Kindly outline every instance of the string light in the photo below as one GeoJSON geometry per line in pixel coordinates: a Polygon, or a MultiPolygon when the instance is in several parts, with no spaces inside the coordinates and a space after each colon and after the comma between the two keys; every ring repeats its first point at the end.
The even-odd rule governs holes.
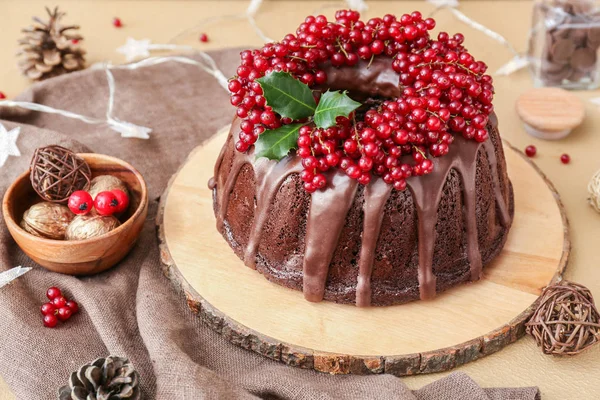
{"type": "MultiPolygon", "coordinates": [[[[133,38],[128,38],[125,44],[116,50],[125,55],[126,61],[132,61],[140,58],[144,59],[135,63],[115,66],[108,63],[94,66],[91,68],[102,68],[106,71],[109,93],[106,116],[102,119],[87,116],[35,103],[6,100],[0,100],[0,106],[25,108],[34,111],[57,114],[67,118],[76,119],[89,124],[104,124],[125,138],[149,139],[152,129],[125,121],[120,120],[113,115],[116,90],[115,79],[111,71],[115,69],[134,70],[148,66],[161,64],[167,62],[176,62],[197,66],[214,77],[225,90],[227,90],[227,79],[211,57],[206,53],[190,46],[181,45],[174,43],[182,37],[208,24],[225,20],[246,19],[260,38],[267,42],[272,41],[256,24],[255,17],[264,1],[261,0],[251,0],[244,13],[213,17],[203,20],[199,25],[181,32],[165,44],[154,44],[148,39],[137,40],[133,38]],[[152,51],[158,51],[171,50],[192,51],[200,57],[200,61],[182,56],[149,57],[152,51]]],[[[427,0],[436,7],[432,14],[447,8],[456,18],[507,47],[516,56],[507,66],[503,67],[505,74],[508,70],[513,71],[516,67],[521,68],[525,65],[526,60],[522,59],[509,42],[501,35],[476,22],[457,9],[459,4],[458,0],[427,0]]],[[[346,4],[351,8],[363,11],[368,8],[364,0],[346,0],[346,4]]]]}

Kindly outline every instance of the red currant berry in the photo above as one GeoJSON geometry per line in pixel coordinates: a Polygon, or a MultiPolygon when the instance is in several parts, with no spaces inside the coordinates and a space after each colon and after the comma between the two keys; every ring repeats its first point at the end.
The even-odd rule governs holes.
{"type": "Polygon", "coordinates": [[[488,134],[487,130],[483,129],[478,129],[475,131],[475,135],[474,138],[476,141],[480,143],[484,142],[488,138],[488,134]]]}
{"type": "Polygon", "coordinates": [[[94,205],[98,214],[105,216],[111,215],[115,213],[119,208],[119,202],[117,198],[113,192],[109,191],[100,192],[95,198],[94,205]]]}
{"type": "Polygon", "coordinates": [[[51,314],[50,315],[46,315],[43,317],[43,321],[44,325],[45,326],[49,328],[53,328],[57,325],[58,321],[57,317],[55,315],[51,314]]]}
{"type": "Polygon", "coordinates": [[[71,310],[72,314],[78,313],[79,309],[78,303],[72,300],[68,300],[70,301],[67,301],[66,306],[67,307],[71,310]]]}
{"type": "Polygon", "coordinates": [[[64,307],[66,304],[67,300],[62,296],[58,296],[60,297],[57,297],[52,300],[52,304],[57,308],[64,307]]]}
{"type": "Polygon", "coordinates": [[[6,99],[6,95],[2,92],[0,90],[0,100],[6,99]]]}
{"type": "Polygon", "coordinates": [[[122,20],[121,22],[120,18],[115,17],[112,21],[113,26],[117,28],[121,28],[122,26],[122,20]]]}
{"type": "Polygon", "coordinates": [[[62,295],[61,291],[59,288],[55,287],[51,287],[48,289],[46,294],[48,299],[53,300],[58,297],[61,297],[62,295]]]}
{"type": "Polygon", "coordinates": [[[568,164],[570,161],[570,157],[567,153],[561,155],[560,159],[563,164],[568,164]]]}
{"type": "Polygon", "coordinates": [[[265,111],[261,113],[260,118],[260,119],[263,124],[268,126],[274,123],[276,118],[274,113],[271,111],[265,111]]]}
{"type": "Polygon", "coordinates": [[[315,175],[314,174],[312,171],[305,169],[303,169],[300,174],[301,180],[306,183],[309,183],[313,181],[315,175]]]}
{"type": "Polygon", "coordinates": [[[401,191],[405,189],[407,185],[405,180],[403,179],[396,181],[393,184],[394,189],[401,191]]]}
{"type": "Polygon", "coordinates": [[[250,146],[249,144],[240,140],[241,141],[237,141],[235,146],[236,150],[243,153],[247,151],[250,146]]]}
{"type": "Polygon", "coordinates": [[[321,173],[315,175],[312,181],[312,183],[316,188],[321,189],[325,187],[326,185],[326,179],[321,173]]]}
{"type": "Polygon", "coordinates": [[[242,86],[239,80],[235,79],[232,80],[228,82],[228,90],[229,88],[230,92],[235,93],[239,92],[241,90],[242,86]]]}
{"type": "Polygon", "coordinates": [[[346,169],[346,173],[349,177],[353,179],[357,179],[360,175],[361,174],[361,170],[355,165],[351,165],[346,169]]]}
{"type": "Polygon", "coordinates": [[[80,190],[72,193],[68,200],[68,207],[74,214],[79,215],[84,215],[88,214],[91,210],[94,204],[93,200],[91,196],[87,191],[80,190]]]}
{"type": "Polygon", "coordinates": [[[536,147],[532,145],[530,145],[525,148],[525,152],[528,157],[533,157],[536,155],[537,151],[536,147]]]}
{"type": "Polygon", "coordinates": [[[208,42],[209,39],[206,33],[202,33],[199,38],[200,41],[204,43],[208,42]]]}
{"type": "Polygon", "coordinates": [[[316,85],[317,84],[324,84],[327,80],[327,76],[325,72],[321,70],[318,71],[317,70],[314,76],[316,85]]]}
{"type": "Polygon", "coordinates": [[[50,302],[46,303],[41,306],[41,313],[44,315],[54,315],[55,311],[57,310],[55,306],[50,302]]]}
{"type": "Polygon", "coordinates": [[[118,204],[116,212],[121,213],[126,211],[129,205],[130,199],[129,201],[129,196],[123,191],[119,189],[115,189],[111,191],[115,196],[117,199],[118,204]]]}
{"type": "Polygon", "coordinates": [[[65,306],[58,309],[58,311],[57,316],[59,320],[63,321],[63,322],[67,320],[71,317],[72,313],[71,309],[65,306]]]}
{"type": "Polygon", "coordinates": [[[305,184],[304,182],[304,188],[306,192],[311,193],[315,192],[317,188],[310,182],[306,182],[305,184]]]}
{"type": "Polygon", "coordinates": [[[371,175],[369,173],[365,172],[363,173],[361,173],[361,174],[357,179],[360,184],[364,185],[368,185],[371,179],[371,175]]]}

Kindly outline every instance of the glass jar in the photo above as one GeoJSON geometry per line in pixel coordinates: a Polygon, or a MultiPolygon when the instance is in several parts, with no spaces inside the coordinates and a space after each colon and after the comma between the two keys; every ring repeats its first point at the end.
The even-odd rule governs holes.
{"type": "Polygon", "coordinates": [[[530,64],[535,86],[554,86],[569,89],[594,89],[600,86],[600,65],[598,61],[598,50],[600,46],[600,8],[597,1],[591,0],[537,0],[534,4],[533,20],[528,53],[530,64]]]}

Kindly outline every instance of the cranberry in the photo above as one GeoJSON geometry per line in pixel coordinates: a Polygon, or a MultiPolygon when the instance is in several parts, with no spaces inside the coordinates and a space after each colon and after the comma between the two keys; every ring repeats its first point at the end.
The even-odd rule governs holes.
{"type": "Polygon", "coordinates": [[[537,151],[536,147],[534,145],[530,145],[525,148],[525,154],[529,157],[533,157],[536,155],[537,151]]]}
{"type": "Polygon", "coordinates": [[[79,215],[84,215],[88,214],[91,210],[93,206],[94,202],[91,196],[88,192],[83,190],[79,190],[72,193],[68,200],[68,207],[74,214],[79,215]]]}
{"type": "Polygon", "coordinates": [[[117,213],[121,213],[126,211],[129,206],[129,201],[130,203],[129,197],[125,192],[119,189],[113,189],[112,192],[116,198],[118,203],[116,211],[117,213]]]}
{"type": "Polygon", "coordinates": [[[60,296],[55,298],[52,300],[52,304],[57,308],[60,308],[65,306],[67,302],[67,301],[64,296],[60,296]]]}
{"type": "Polygon", "coordinates": [[[79,309],[78,303],[72,300],[68,300],[70,301],[67,301],[66,306],[67,307],[71,310],[72,314],[78,313],[79,309]]]}
{"type": "Polygon", "coordinates": [[[570,157],[567,153],[561,155],[560,159],[563,164],[567,164],[570,163],[570,157]]]}
{"type": "Polygon", "coordinates": [[[115,213],[119,208],[119,202],[117,198],[113,192],[109,191],[103,191],[98,194],[95,199],[94,205],[98,214],[105,216],[111,215],[115,213]]]}
{"type": "Polygon", "coordinates": [[[0,100],[6,99],[6,95],[2,92],[0,90],[0,100]]]}
{"type": "Polygon", "coordinates": [[[41,306],[41,311],[42,315],[52,315],[56,312],[57,308],[50,302],[46,303],[41,306]]]}
{"type": "Polygon", "coordinates": [[[199,38],[200,41],[204,43],[208,42],[209,39],[206,33],[202,33],[199,38]]]}
{"type": "Polygon", "coordinates": [[[51,287],[48,289],[46,294],[48,299],[53,300],[58,297],[61,297],[62,295],[61,291],[59,288],[55,287],[51,287]]]}
{"type": "Polygon", "coordinates": [[[44,326],[48,327],[49,328],[53,328],[57,325],[58,321],[57,317],[55,315],[51,314],[43,316],[43,320],[44,326]]]}
{"type": "Polygon", "coordinates": [[[115,17],[112,21],[113,26],[117,28],[121,28],[122,26],[122,22],[120,18],[115,17]]]}
{"type": "Polygon", "coordinates": [[[65,306],[58,309],[58,311],[57,316],[59,320],[64,322],[70,318],[72,314],[72,310],[69,308],[65,306]]]}

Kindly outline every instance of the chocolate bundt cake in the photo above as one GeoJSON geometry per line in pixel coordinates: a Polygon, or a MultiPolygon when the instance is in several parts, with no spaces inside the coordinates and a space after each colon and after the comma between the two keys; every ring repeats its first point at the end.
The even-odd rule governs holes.
{"type": "MultiPolygon", "coordinates": [[[[485,74],[485,64],[475,61],[462,46],[462,35],[439,34],[437,42],[426,33],[436,25],[429,19],[423,20],[418,12],[397,19],[390,15],[363,23],[354,11],[339,11],[334,25],[321,16],[307,18],[297,32],[277,44],[268,44],[260,51],[242,52],[242,64],[231,81],[232,103],[239,108],[210,180],[218,229],[243,262],[277,284],[303,291],[306,300],[315,302],[323,299],[362,306],[389,305],[434,297],[436,293],[458,284],[480,279],[483,269],[502,249],[512,222],[514,203],[496,118],[491,105],[491,78],[485,74]],[[260,78],[280,71],[308,86],[316,98],[314,116],[289,117],[260,78]],[[344,89],[348,102],[357,101],[354,110],[339,113],[331,126],[319,126],[319,105],[328,90],[344,89]],[[281,158],[264,151],[265,145],[276,150],[284,146],[281,158]],[[354,30],[369,32],[357,42],[352,39],[354,30]]],[[[275,89],[295,102],[289,83],[275,89]]]]}

